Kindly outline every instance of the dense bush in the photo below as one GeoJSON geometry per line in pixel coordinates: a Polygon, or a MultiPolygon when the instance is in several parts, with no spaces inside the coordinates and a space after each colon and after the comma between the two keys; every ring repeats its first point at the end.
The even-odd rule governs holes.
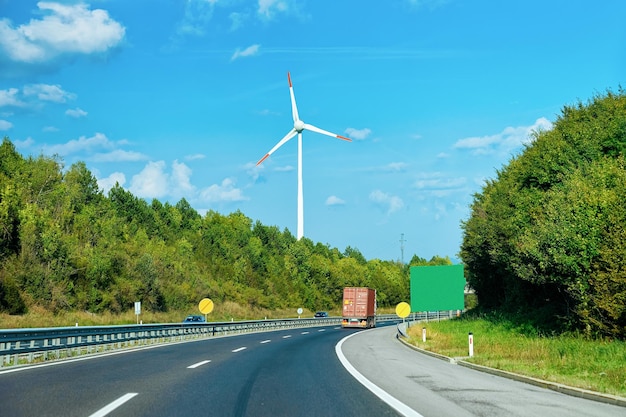
{"type": "Polygon", "coordinates": [[[596,96],[590,103],[564,108],[551,131],[537,132],[522,154],[514,158],[474,198],[471,215],[462,225],[464,232],[461,257],[466,266],[468,282],[475,290],[482,308],[502,309],[535,317],[540,322],[551,322],[561,329],[579,329],[590,335],[600,334],[625,338],[626,334],[626,182],[625,160],[626,140],[626,95],[621,88],[618,93],[609,92],[603,96],[596,96]]]}

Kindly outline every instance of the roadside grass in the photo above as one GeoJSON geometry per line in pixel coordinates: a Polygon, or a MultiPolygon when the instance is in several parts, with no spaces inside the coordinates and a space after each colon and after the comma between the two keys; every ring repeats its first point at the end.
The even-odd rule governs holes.
{"type": "Polygon", "coordinates": [[[409,342],[422,349],[438,353],[450,357],[461,357],[470,362],[485,366],[597,392],[626,397],[626,342],[613,340],[592,340],[580,335],[572,334],[549,336],[538,335],[530,329],[514,326],[506,322],[491,321],[483,318],[466,318],[462,318],[436,322],[426,322],[412,323],[408,330],[409,342]],[[469,332],[473,334],[474,357],[469,358],[469,332]],[[422,341],[422,328],[426,328],[426,343],[422,341]]]}
{"type": "MultiPolygon", "coordinates": [[[[34,306],[25,315],[16,315],[0,314],[0,329],[36,328],[81,326],[118,325],[137,324],[137,317],[132,309],[120,314],[113,314],[109,312],[99,313],[93,313],[86,311],[65,312],[54,314],[40,307],[34,306]]],[[[248,320],[298,318],[297,309],[270,310],[245,306],[232,302],[223,303],[216,303],[214,311],[207,316],[208,322],[218,322],[248,320]]],[[[139,318],[143,324],[154,323],[179,323],[188,315],[192,314],[197,315],[201,314],[196,306],[190,306],[190,309],[165,312],[155,312],[143,311],[139,318]]],[[[314,312],[304,309],[301,318],[313,318],[314,312]]],[[[341,312],[329,311],[329,315],[337,315],[341,312]]]]}

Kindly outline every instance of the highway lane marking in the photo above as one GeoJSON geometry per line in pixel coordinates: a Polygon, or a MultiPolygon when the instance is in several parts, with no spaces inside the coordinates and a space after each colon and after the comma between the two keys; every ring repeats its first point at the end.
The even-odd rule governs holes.
{"type": "Polygon", "coordinates": [[[383,401],[400,413],[402,415],[406,417],[425,417],[420,414],[385,391],[370,381],[353,367],[344,355],[341,349],[343,343],[348,339],[359,333],[354,333],[339,341],[339,342],[335,347],[336,354],[345,369],[359,382],[383,401]]]}
{"type": "Polygon", "coordinates": [[[248,348],[245,347],[242,347],[232,350],[233,353],[236,353],[244,350],[248,348]]]}
{"type": "Polygon", "coordinates": [[[290,335],[286,335],[282,337],[284,339],[289,338],[292,336],[290,335]]]}
{"type": "Polygon", "coordinates": [[[191,365],[186,368],[190,369],[194,369],[201,366],[211,362],[211,360],[206,360],[199,362],[195,364],[191,365]]]}
{"type": "Polygon", "coordinates": [[[305,331],[300,334],[306,335],[304,334],[309,334],[309,332],[307,331],[305,331]]]}
{"type": "Polygon", "coordinates": [[[268,343],[272,341],[268,339],[269,340],[264,340],[259,343],[263,344],[268,343]]]}
{"type": "Polygon", "coordinates": [[[326,330],[327,329],[319,329],[318,332],[322,332],[326,330]]]}
{"type": "Polygon", "coordinates": [[[119,407],[137,395],[139,393],[128,393],[114,401],[103,408],[92,414],[88,417],[103,417],[107,415],[111,412],[119,407]]]}

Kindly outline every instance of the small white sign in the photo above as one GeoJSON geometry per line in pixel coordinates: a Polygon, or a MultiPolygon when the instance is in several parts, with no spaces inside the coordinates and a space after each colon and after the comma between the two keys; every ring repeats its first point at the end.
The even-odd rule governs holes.
{"type": "Polygon", "coordinates": [[[141,303],[142,302],[138,301],[134,303],[135,309],[135,313],[136,315],[140,315],[141,313],[141,303]]]}
{"type": "Polygon", "coordinates": [[[302,308],[298,308],[297,312],[300,316],[303,312],[303,309],[302,308]]]}

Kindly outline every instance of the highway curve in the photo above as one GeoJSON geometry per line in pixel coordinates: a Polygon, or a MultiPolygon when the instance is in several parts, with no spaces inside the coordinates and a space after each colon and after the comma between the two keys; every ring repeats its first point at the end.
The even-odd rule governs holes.
{"type": "Polygon", "coordinates": [[[414,417],[448,417],[481,416],[530,417],[544,416],[555,417],[626,417],[626,408],[562,394],[548,389],[470,369],[417,352],[402,344],[395,338],[396,330],[393,326],[365,331],[351,336],[342,342],[341,350],[349,364],[353,366],[365,380],[374,384],[374,391],[381,391],[402,406],[401,410],[410,410],[403,415],[414,417]]]}
{"type": "Polygon", "coordinates": [[[112,354],[84,357],[79,359],[0,371],[0,415],[9,417],[58,416],[66,417],[139,416],[392,416],[398,415],[392,408],[373,395],[346,372],[335,354],[335,346],[339,340],[354,331],[333,327],[317,327],[217,338],[185,343],[163,345],[151,348],[112,354]]]}

